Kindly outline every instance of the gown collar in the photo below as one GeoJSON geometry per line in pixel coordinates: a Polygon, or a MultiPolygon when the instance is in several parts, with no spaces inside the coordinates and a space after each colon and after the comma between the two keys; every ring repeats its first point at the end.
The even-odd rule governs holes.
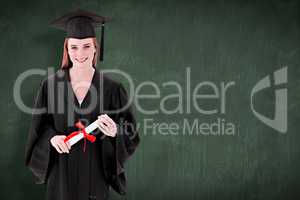
{"type": "Polygon", "coordinates": [[[63,68],[64,74],[64,79],[67,84],[67,89],[65,93],[65,101],[67,101],[66,103],[70,102],[68,96],[68,93],[70,93],[69,95],[71,95],[74,101],[74,103],[77,107],[82,107],[89,97],[90,96],[90,92],[92,85],[95,87],[96,87],[97,81],[99,77],[98,74],[99,74],[98,70],[94,67],[95,70],[94,71],[90,86],[86,94],[82,100],[81,106],[80,105],[72,87],[71,83],[70,72],[70,68],[64,69],[63,68]]]}

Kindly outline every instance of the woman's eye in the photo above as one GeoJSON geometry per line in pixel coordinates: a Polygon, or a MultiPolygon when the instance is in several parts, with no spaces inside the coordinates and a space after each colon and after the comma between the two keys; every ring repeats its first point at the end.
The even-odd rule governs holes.
{"type": "Polygon", "coordinates": [[[84,46],[85,49],[86,47],[86,49],[91,47],[89,46],[84,46]]]}
{"type": "Polygon", "coordinates": [[[78,48],[76,47],[71,47],[71,49],[76,50],[78,48]]]}

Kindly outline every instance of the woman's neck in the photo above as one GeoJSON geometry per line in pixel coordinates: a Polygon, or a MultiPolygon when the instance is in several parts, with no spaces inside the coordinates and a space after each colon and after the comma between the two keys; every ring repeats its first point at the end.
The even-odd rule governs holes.
{"type": "Polygon", "coordinates": [[[80,67],[74,66],[70,68],[70,74],[72,83],[74,81],[78,81],[90,79],[92,77],[95,70],[93,67],[80,67]]]}

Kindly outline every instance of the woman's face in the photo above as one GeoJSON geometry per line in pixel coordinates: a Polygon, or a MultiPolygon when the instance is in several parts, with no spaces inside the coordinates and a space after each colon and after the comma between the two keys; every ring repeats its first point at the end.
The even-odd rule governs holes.
{"type": "Polygon", "coordinates": [[[68,41],[68,52],[71,62],[72,60],[73,66],[92,66],[93,60],[96,50],[94,43],[92,38],[79,39],[73,38],[69,38],[68,41]]]}

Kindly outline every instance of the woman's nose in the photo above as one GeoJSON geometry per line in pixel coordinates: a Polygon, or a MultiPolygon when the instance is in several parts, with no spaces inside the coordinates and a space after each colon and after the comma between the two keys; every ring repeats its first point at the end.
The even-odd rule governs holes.
{"type": "Polygon", "coordinates": [[[83,50],[82,49],[78,49],[77,54],[78,55],[83,55],[83,50]]]}
{"type": "Polygon", "coordinates": [[[82,51],[81,49],[77,51],[77,57],[81,58],[84,57],[85,57],[85,53],[83,49],[82,51]]]}

